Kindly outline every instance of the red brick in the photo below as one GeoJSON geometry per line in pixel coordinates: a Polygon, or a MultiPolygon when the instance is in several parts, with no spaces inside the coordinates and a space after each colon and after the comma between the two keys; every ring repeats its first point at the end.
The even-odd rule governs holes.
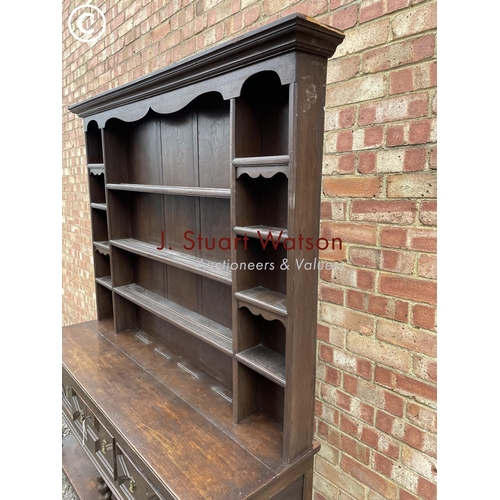
{"type": "Polygon", "coordinates": [[[364,147],[369,147],[378,146],[382,144],[383,136],[383,127],[371,127],[364,130],[364,147]]]}
{"type": "Polygon", "coordinates": [[[317,327],[317,338],[318,340],[322,340],[326,342],[328,342],[329,338],[329,329],[326,325],[322,325],[318,324],[317,327]]]}
{"type": "Polygon", "coordinates": [[[397,300],[395,302],[395,309],[394,314],[391,318],[396,320],[401,321],[407,322],[409,317],[409,307],[408,302],[397,300]]]}
{"type": "Polygon", "coordinates": [[[375,283],[375,273],[371,271],[359,269],[356,274],[357,276],[356,286],[363,289],[368,290],[373,290],[375,283]]]}
{"type": "Polygon", "coordinates": [[[420,144],[429,142],[430,140],[432,125],[432,120],[427,119],[415,122],[411,122],[409,130],[409,144],[420,144]]]}
{"type": "Polygon", "coordinates": [[[371,429],[367,427],[363,427],[361,433],[361,440],[366,444],[372,448],[377,449],[378,449],[379,435],[378,433],[371,429]]]}
{"type": "Polygon", "coordinates": [[[417,327],[433,330],[435,329],[436,308],[434,307],[419,304],[415,304],[412,309],[412,324],[417,327]]]}
{"type": "Polygon", "coordinates": [[[374,469],[387,477],[391,477],[392,470],[393,464],[392,460],[389,459],[378,453],[374,453],[374,469]]]}
{"type": "Polygon", "coordinates": [[[437,488],[436,484],[429,481],[424,478],[420,477],[418,480],[418,484],[417,489],[418,493],[423,499],[428,500],[437,500],[437,488]]]}
{"type": "Polygon", "coordinates": [[[409,230],[408,233],[409,248],[416,250],[427,252],[437,252],[437,234],[435,229],[425,228],[415,228],[409,230]]]}
{"type": "Polygon", "coordinates": [[[424,433],[417,428],[409,424],[406,424],[404,434],[403,441],[413,447],[421,450],[424,442],[424,433]]]}
{"type": "Polygon", "coordinates": [[[380,296],[375,296],[371,295],[369,298],[368,309],[369,312],[378,316],[386,316],[389,304],[390,299],[386,297],[380,296]]]}
{"type": "Polygon", "coordinates": [[[329,363],[332,363],[333,359],[333,349],[329,346],[322,344],[319,348],[319,357],[320,359],[329,363]]]}
{"type": "Polygon", "coordinates": [[[356,396],[357,394],[358,383],[356,378],[345,374],[344,377],[343,388],[350,394],[356,396]]]}
{"type": "Polygon", "coordinates": [[[358,10],[358,6],[354,5],[338,11],[335,11],[332,16],[332,25],[342,30],[353,27],[357,21],[358,10]]]}
{"type": "Polygon", "coordinates": [[[340,386],[341,380],[341,372],[338,370],[334,368],[327,366],[325,368],[325,381],[335,386],[340,386]]]}
{"type": "Polygon", "coordinates": [[[388,391],[385,391],[384,394],[385,403],[384,408],[390,413],[397,416],[402,417],[404,412],[404,399],[388,391]]]}
{"type": "Polygon", "coordinates": [[[332,206],[330,201],[322,201],[321,204],[320,213],[320,217],[322,218],[331,219],[332,215],[332,206]]]}
{"type": "Polygon", "coordinates": [[[326,222],[322,224],[322,236],[328,239],[335,238],[340,238],[345,243],[354,243],[370,245],[375,245],[377,238],[377,229],[376,225],[326,222]]]}
{"type": "Polygon", "coordinates": [[[319,288],[319,299],[322,300],[341,305],[345,304],[344,303],[344,290],[338,287],[331,285],[327,285],[321,284],[319,288]]]}
{"type": "Polygon", "coordinates": [[[352,398],[348,395],[338,390],[336,392],[336,397],[335,404],[339,407],[345,410],[349,411],[351,407],[351,402],[352,398]]]}
{"type": "Polygon", "coordinates": [[[390,481],[354,460],[343,454],[341,461],[341,466],[343,470],[351,474],[356,479],[382,495],[388,500],[397,500],[397,487],[390,481]]]}
{"type": "Polygon", "coordinates": [[[357,358],[356,363],[356,370],[357,374],[366,379],[371,380],[372,378],[372,373],[373,369],[372,364],[370,361],[357,358]]]}
{"type": "Polygon", "coordinates": [[[374,423],[375,412],[375,408],[365,403],[361,402],[359,404],[359,412],[355,416],[364,422],[365,422],[371,425],[375,424],[374,423]]]}
{"type": "Polygon", "coordinates": [[[344,155],[339,155],[338,160],[337,169],[339,173],[355,173],[356,155],[354,154],[346,154],[344,155]]]}
{"type": "Polygon", "coordinates": [[[411,68],[405,68],[405,69],[393,72],[390,75],[390,93],[395,94],[407,92],[414,90],[413,79],[413,72],[411,68]]]}
{"type": "Polygon", "coordinates": [[[413,49],[413,56],[415,60],[421,60],[425,59],[434,55],[435,47],[435,35],[431,34],[417,39],[414,41],[412,49],[413,49]]]}
{"type": "Polygon", "coordinates": [[[353,148],[353,140],[352,131],[342,131],[344,132],[339,132],[337,135],[337,145],[336,150],[339,152],[351,151],[353,148]]]}
{"type": "Polygon", "coordinates": [[[314,500],[329,500],[325,497],[320,493],[316,491],[315,490],[314,496],[314,500]]]}
{"type": "Polygon", "coordinates": [[[416,216],[416,203],[411,201],[396,201],[374,200],[367,201],[355,200],[351,206],[351,220],[358,220],[372,222],[379,222],[397,224],[412,224],[416,216]]]}
{"type": "Polygon", "coordinates": [[[379,17],[384,14],[384,6],[383,1],[378,1],[365,6],[361,6],[359,13],[359,22],[361,23],[366,22],[379,17]]]}
{"type": "Polygon", "coordinates": [[[400,490],[400,495],[399,500],[420,500],[419,498],[403,490],[400,490]]]}
{"type": "Polygon", "coordinates": [[[331,438],[330,437],[332,429],[329,425],[319,420],[317,420],[317,433],[328,441],[331,442],[331,438]]]}
{"type": "Polygon", "coordinates": [[[372,152],[364,152],[360,153],[358,163],[358,171],[362,173],[374,173],[376,168],[376,153],[372,152]]]}
{"type": "MultiPolygon", "coordinates": [[[[408,319],[408,304],[405,302],[392,299],[387,297],[374,295],[370,295],[368,298],[368,306],[367,311],[372,314],[400,321],[406,322],[408,319]]],[[[362,305],[366,306],[366,297],[362,305]]]]}
{"type": "Polygon", "coordinates": [[[395,418],[388,414],[381,411],[377,411],[376,423],[376,427],[382,431],[388,434],[392,434],[392,429],[395,418]]]}
{"type": "Polygon", "coordinates": [[[387,0],[387,10],[389,13],[394,11],[403,9],[410,5],[410,0],[387,0]]]}
{"type": "Polygon", "coordinates": [[[421,397],[429,401],[436,401],[437,394],[436,391],[436,387],[411,378],[405,375],[397,373],[382,367],[375,367],[375,381],[386,386],[405,394],[421,397]]]}
{"type": "Polygon", "coordinates": [[[411,149],[407,149],[405,153],[404,164],[403,170],[406,172],[412,172],[421,171],[425,169],[427,164],[427,153],[426,149],[422,148],[413,148],[411,149]]]}
{"type": "Polygon", "coordinates": [[[340,417],[340,430],[349,434],[354,437],[357,437],[359,432],[358,425],[356,422],[351,419],[343,414],[341,414],[340,417]]]}
{"type": "Polygon", "coordinates": [[[367,309],[365,304],[367,295],[358,291],[352,290],[347,290],[346,304],[348,307],[362,311],[366,311],[367,309]]]}
{"type": "Polygon", "coordinates": [[[354,125],[355,121],[356,113],[356,108],[354,107],[351,107],[344,109],[339,112],[339,119],[338,117],[339,128],[350,128],[354,125]]]}
{"type": "Polygon", "coordinates": [[[367,465],[370,463],[370,452],[369,448],[359,443],[353,439],[343,434],[341,437],[341,450],[361,462],[367,465]]]}
{"type": "Polygon", "coordinates": [[[326,195],[341,197],[355,197],[370,198],[375,196],[380,193],[381,185],[381,179],[377,177],[342,177],[340,178],[326,178],[324,181],[324,191],[326,195]]]}
{"type": "Polygon", "coordinates": [[[380,242],[382,246],[400,248],[407,248],[407,229],[391,228],[382,227],[380,233],[380,242]]]}
{"type": "Polygon", "coordinates": [[[397,146],[405,144],[404,131],[404,126],[400,125],[394,126],[389,126],[387,130],[387,134],[386,143],[387,146],[397,146]]]}
{"type": "Polygon", "coordinates": [[[403,274],[413,274],[414,265],[416,255],[412,252],[406,252],[387,250],[382,250],[382,258],[381,269],[392,271],[403,274]]]}
{"type": "Polygon", "coordinates": [[[418,279],[406,277],[402,277],[384,274],[381,274],[379,278],[379,290],[384,294],[425,303],[436,304],[437,298],[437,291],[435,282],[423,279],[418,279]]]}

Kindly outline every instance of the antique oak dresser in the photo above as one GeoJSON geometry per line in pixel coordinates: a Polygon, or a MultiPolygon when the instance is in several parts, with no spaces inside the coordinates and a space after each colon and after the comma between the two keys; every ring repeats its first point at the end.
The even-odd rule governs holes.
{"type": "Polygon", "coordinates": [[[311,499],[313,457],[320,447],[313,440],[317,303],[317,272],[311,263],[317,261],[327,60],[343,40],[342,33],[296,13],[137,80],[69,107],[83,120],[86,142],[98,320],[63,328],[62,414],[75,436],[63,442],[63,466],[81,498],[163,500],[311,499]]]}

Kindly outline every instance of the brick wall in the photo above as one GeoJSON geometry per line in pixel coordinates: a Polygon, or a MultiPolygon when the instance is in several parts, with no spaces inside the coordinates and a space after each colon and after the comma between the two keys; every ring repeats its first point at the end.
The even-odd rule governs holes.
{"type": "MultiPolygon", "coordinates": [[[[95,309],[85,152],[81,121],[66,110],[66,106],[154,71],[189,55],[292,12],[302,12],[345,31],[347,37],[328,66],[321,231],[324,238],[341,237],[344,244],[344,265],[321,272],[319,290],[316,422],[316,437],[323,444],[315,463],[314,500],[407,500],[436,498],[436,62],[436,2],[423,0],[324,0],[295,2],[290,0],[199,0],[151,1],[113,0],[93,2],[107,14],[106,36],[91,45],[74,40],[67,27],[68,14],[81,2],[64,0],[63,10],[63,323],[70,324],[95,318],[95,309]]],[[[332,258],[326,251],[322,258],[332,258]]]]}

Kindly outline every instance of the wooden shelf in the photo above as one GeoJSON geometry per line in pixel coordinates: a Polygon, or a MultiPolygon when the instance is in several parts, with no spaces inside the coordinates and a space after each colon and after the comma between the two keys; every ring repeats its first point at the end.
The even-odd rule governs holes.
{"type": "Polygon", "coordinates": [[[211,345],[217,349],[227,354],[232,355],[232,333],[230,329],[225,327],[166,298],[149,291],[135,284],[131,284],[112,289],[118,294],[150,312],[211,345]]]}
{"type": "Polygon", "coordinates": [[[285,368],[285,358],[280,354],[260,344],[251,348],[236,354],[235,357],[238,361],[250,368],[283,387],[286,387],[285,368]]]}
{"type": "Polygon", "coordinates": [[[96,278],[95,281],[101,285],[111,290],[112,288],[111,276],[107,276],[105,277],[96,278]]]}
{"type": "Polygon", "coordinates": [[[94,163],[92,164],[88,164],[88,169],[90,174],[96,175],[100,175],[104,174],[104,164],[102,163],[94,163]]]}
{"type": "Polygon", "coordinates": [[[133,184],[122,183],[118,184],[107,184],[106,187],[111,190],[136,192],[171,195],[219,198],[230,198],[231,194],[230,189],[216,188],[193,187],[175,186],[148,185],[142,184],[133,184]]]}
{"type": "Polygon", "coordinates": [[[288,177],[290,157],[287,155],[276,155],[274,156],[266,156],[248,157],[234,158],[232,162],[234,167],[236,167],[236,177],[238,178],[243,174],[247,174],[254,179],[260,175],[268,179],[278,173],[283,173],[288,177]]]}
{"type": "Polygon", "coordinates": [[[262,225],[254,225],[250,226],[236,226],[233,228],[234,232],[238,235],[246,236],[259,239],[266,241],[270,231],[274,241],[278,241],[279,238],[281,242],[288,237],[288,233],[287,229],[268,226],[262,225]]]}
{"type": "Polygon", "coordinates": [[[109,242],[107,241],[94,241],[93,244],[96,249],[101,253],[105,255],[109,255],[109,242]]]}
{"type": "Polygon", "coordinates": [[[107,210],[107,207],[105,203],[90,203],[91,208],[92,208],[105,211],[107,210]]]}
{"type": "Polygon", "coordinates": [[[265,319],[272,320],[276,319],[282,322],[286,327],[287,310],[286,301],[286,297],[284,294],[274,291],[259,286],[254,288],[234,293],[235,298],[238,299],[239,307],[245,306],[254,314],[258,315],[258,314],[262,315],[265,319]]]}
{"type": "Polygon", "coordinates": [[[110,241],[113,246],[126,250],[135,254],[153,259],[166,264],[198,274],[226,284],[231,284],[231,271],[216,267],[218,265],[222,267],[222,264],[171,250],[164,249],[160,250],[153,244],[138,241],[132,238],[127,239],[115,240],[110,241]]]}

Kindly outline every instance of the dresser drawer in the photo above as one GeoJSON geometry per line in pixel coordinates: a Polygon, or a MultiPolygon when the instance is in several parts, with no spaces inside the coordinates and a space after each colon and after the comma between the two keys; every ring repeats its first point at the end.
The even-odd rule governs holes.
{"type": "Polygon", "coordinates": [[[108,473],[110,477],[116,480],[117,476],[115,446],[115,438],[102,422],[98,418],[93,418],[91,432],[96,435],[97,440],[95,449],[93,450],[97,459],[100,464],[108,473]]]}
{"type": "Polygon", "coordinates": [[[117,444],[116,448],[118,480],[117,481],[120,492],[127,500],[175,500],[170,496],[166,497],[159,494],[150,482],[123,450],[117,444]]]}
{"type": "Polygon", "coordinates": [[[83,439],[84,423],[89,413],[87,406],[82,398],[75,390],[68,378],[65,377],[63,372],[63,384],[62,388],[63,400],[63,410],[72,424],[73,430],[78,438],[81,440],[83,439]]]}

